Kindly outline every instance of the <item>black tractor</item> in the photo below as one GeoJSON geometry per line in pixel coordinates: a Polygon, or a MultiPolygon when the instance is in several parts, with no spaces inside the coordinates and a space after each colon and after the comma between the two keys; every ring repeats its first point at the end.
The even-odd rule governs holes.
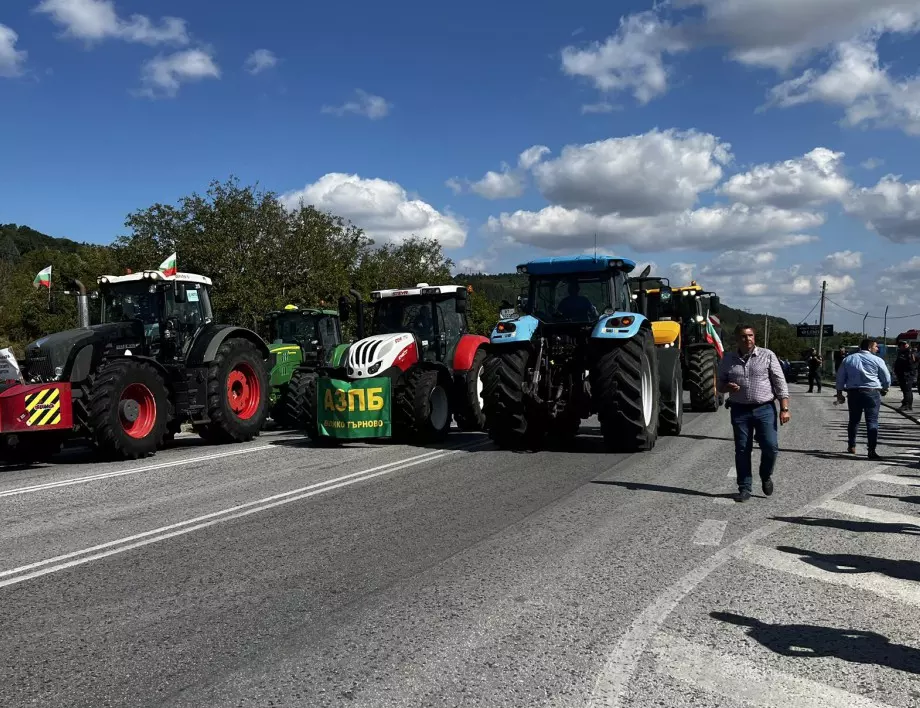
{"type": "MultiPolygon", "coordinates": [[[[40,392],[40,385],[53,385],[64,409],[60,419],[72,422],[65,435],[86,437],[105,458],[134,459],[156,452],[189,421],[202,438],[217,443],[248,441],[257,436],[267,417],[270,391],[268,345],[254,332],[244,328],[214,323],[209,293],[212,281],[206,277],[182,272],[168,278],[156,270],[121,276],[103,276],[98,279],[99,324],[51,334],[28,345],[22,367],[24,387],[40,392]]],[[[40,427],[14,437],[20,449],[48,451],[40,427]]]]}

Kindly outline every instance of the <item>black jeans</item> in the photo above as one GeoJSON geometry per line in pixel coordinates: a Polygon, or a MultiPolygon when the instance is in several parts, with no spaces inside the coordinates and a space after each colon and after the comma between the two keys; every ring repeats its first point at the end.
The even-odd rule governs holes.
{"type": "Polygon", "coordinates": [[[821,376],[819,370],[814,372],[809,372],[808,379],[809,383],[809,387],[808,391],[809,393],[813,392],[813,388],[816,384],[819,394],[821,392],[822,386],[821,376]]]}
{"type": "Polygon", "coordinates": [[[913,399],[913,387],[916,383],[912,378],[904,377],[899,377],[898,381],[902,394],[902,405],[908,409],[912,409],[913,399]]]}
{"type": "Polygon", "coordinates": [[[879,425],[879,415],[881,404],[881,393],[877,390],[854,389],[847,392],[847,400],[849,412],[848,435],[848,447],[855,447],[857,429],[864,412],[865,414],[869,452],[874,452],[877,446],[879,425]]]}

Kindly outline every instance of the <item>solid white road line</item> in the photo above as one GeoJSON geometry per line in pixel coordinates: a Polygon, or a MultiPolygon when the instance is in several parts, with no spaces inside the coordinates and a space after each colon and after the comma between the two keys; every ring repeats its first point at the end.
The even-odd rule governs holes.
{"type": "Polygon", "coordinates": [[[839,586],[843,586],[872,593],[890,600],[914,606],[920,606],[920,587],[917,583],[899,579],[873,572],[861,572],[855,569],[844,569],[838,572],[823,569],[808,563],[808,555],[799,555],[757,545],[743,547],[735,552],[737,557],[758,566],[839,586]]]}
{"type": "Polygon", "coordinates": [[[180,522],[16,568],[0,572],[0,588],[52,573],[154,543],[209,527],[227,521],[260,512],[411,467],[490,444],[491,440],[445,450],[433,450],[424,454],[317,483],[180,522]]]}
{"type": "MultiPolygon", "coordinates": [[[[598,675],[587,706],[619,706],[649,642],[659,631],[664,622],[684,598],[696,589],[712,573],[733,558],[733,554],[741,547],[752,544],[786,527],[782,521],[772,521],[723,548],[660,593],[655,600],[641,612],[608,656],[598,675]]],[[[850,490],[885,469],[879,466],[846,482],[814,501],[794,511],[792,515],[805,516],[826,502],[850,490]]]]}
{"type": "Polygon", "coordinates": [[[692,643],[673,635],[661,632],[652,640],[650,648],[655,658],[656,670],[661,674],[670,676],[695,687],[738,703],[773,708],[784,706],[805,708],[892,708],[887,705],[835,687],[771,669],[767,664],[717,652],[703,645],[692,643]]]}
{"type": "Polygon", "coordinates": [[[694,545],[715,546],[720,545],[727,527],[727,521],[715,520],[706,519],[701,523],[694,534],[692,541],[694,545]]]}
{"type": "Polygon", "coordinates": [[[871,477],[870,480],[890,484],[906,486],[915,486],[920,487],[920,477],[905,477],[887,474],[876,474],[871,477]]]}
{"type": "Polygon", "coordinates": [[[848,516],[878,523],[889,524],[899,524],[912,525],[920,527],[920,517],[881,510],[871,507],[833,500],[829,500],[821,505],[822,509],[848,516]]]}
{"type": "Polygon", "coordinates": [[[0,491],[0,498],[25,494],[112,478],[201,462],[270,449],[273,445],[263,445],[239,450],[234,450],[217,453],[133,468],[69,479],[0,491]]]}

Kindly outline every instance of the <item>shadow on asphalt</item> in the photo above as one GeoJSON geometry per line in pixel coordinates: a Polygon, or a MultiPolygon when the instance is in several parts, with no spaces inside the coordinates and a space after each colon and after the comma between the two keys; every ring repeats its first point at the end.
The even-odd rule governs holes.
{"type": "MultiPolygon", "coordinates": [[[[726,493],[722,494],[705,492],[697,490],[644,483],[603,480],[593,480],[592,484],[615,486],[634,491],[652,491],[657,492],[709,498],[724,498],[733,499],[736,493],[726,493]]],[[[766,498],[759,495],[751,495],[760,498],[766,498]]]]}
{"type": "Polygon", "coordinates": [[[800,560],[810,565],[829,572],[850,574],[867,573],[877,573],[893,578],[911,581],[920,581],[920,562],[905,560],[893,560],[861,555],[843,554],[827,554],[785,546],[777,546],[779,551],[800,556],[800,560]]]}
{"type": "MultiPolygon", "coordinates": [[[[871,494],[871,493],[866,496],[881,498],[895,499],[904,503],[915,504],[920,504],[920,496],[902,496],[882,494],[871,494]]],[[[912,485],[915,486],[920,486],[920,485],[912,485]]]]}
{"type": "Polygon", "coordinates": [[[799,517],[771,517],[772,520],[806,526],[832,528],[846,531],[857,532],[896,533],[920,536],[920,518],[917,524],[905,524],[844,520],[814,517],[799,517]]]}
{"type": "Polygon", "coordinates": [[[771,651],[782,656],[809,658],[833,657],[853,663],[872,664],[910,673],[920,674],[920,649],[892,643],[887,637],[874,632],[826,627],[814,625],[774,624],[728,612],[712,612],[709,616],[719,621],[747,628],[746,634],[771,651]]]}

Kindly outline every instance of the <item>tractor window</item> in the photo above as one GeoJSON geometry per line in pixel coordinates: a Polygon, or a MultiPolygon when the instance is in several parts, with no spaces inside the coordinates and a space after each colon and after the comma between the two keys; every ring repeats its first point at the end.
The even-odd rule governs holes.
{"type": "Polygon", "coordinates": [[[423,341],[432,341],[434,332],[432,317],[432,309],[430,300],[424,300],[408,297],[384,298],[378,301],[374,317],[375,332],[379,334],[390,334],[404,332],[413,332],[423,341]]]}
{"type": "Polygon", "coordinates": [[[696,317],[700,314],[699,299],[693,296],[693,291],[684,290],[674,293],[672,301],[673,302],[674,312],[673,316],[680,319],[683,323],[694,321],[696,317]]]}
{"type": "Polygon", "coordinates": [[[336,320],[332,317],[327,316],[320,319],[318,325],[319,339],[323,347],[330,349],[336,346],[339,342],[336,324],[336,320]]]}
{"type": "Polygon", "coordinates": [[[194,285],[189,285],[186,292],[187,300],[183,303],[176,303],[175,298],[175,291],[170,285],[164,288],[166,303],[167,316],[176,317],[179,323],[180,331],[193,333],[210,319],[210,310],[206,288],[195,289],[194,285]]]}
{"type": "Polygon", "coordinates": [[[103,286],[101,290],[102,304],[102,322],[107,323],[141,320],[147,327],[160,323],[160,303],[156,287],[142,282],[130,282],[109,286],[103,286]]]}
{"type": "Polygon", "coordinates": [[[312,341],[317,339],[317,323],[315,317],[297,313],[280,315],[274,320],[273,327],[272,340],[277,343],[304,344],[308,348],[312,341]]]}
{"type": "Polygon", "coordinates": [[[610,289],[610,278],[606,275],[600,276],[566,276],[536,277],[531,282],[531,307],[533,314],[541,319],[560,322],[595,322],[603,311],[612,305],[613,299],[610,289]]]}
{"type": "Polygon", "coordinates": [[[625,273],[619,272],[614,275],[614,282],[615,288],[613,308],[618,311],[625,312],[632,310],[631,303],[630,290],[628,282],[628,277],[625,273]]]}

